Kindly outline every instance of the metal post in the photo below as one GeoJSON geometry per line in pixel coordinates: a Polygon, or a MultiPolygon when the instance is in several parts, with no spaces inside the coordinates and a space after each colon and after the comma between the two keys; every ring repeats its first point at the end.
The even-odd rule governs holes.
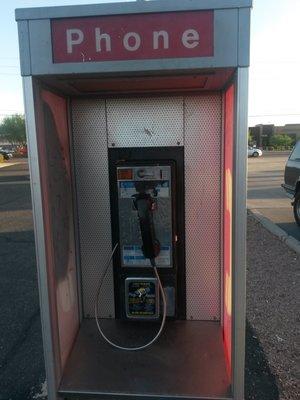
{"type": "Polygon", "coordinates": [[[236,112],[234,154],[234,174],[233,197],[233,285],[232,289],[233,293],[233,347],[232,351],[233,369],[233,394],[235,400],[244,400],[244,372],[245,350],[245,323],[246,301],[246,223],[247,219],[246,206],[247,184],[246,186],[247,168],[247,130],[248,124],[247,120],[248,114],[248,68],[238,68],[237,73],[236,106],[236,112]]]}
{"type": "Polygon", "coordinates": [[[29,160],[30,176],[33,211],[36,255],[39,289],[40,308],[43,340],[44,356],[46,371],[48,400],[57,400],[56,389],[56,383],[57,379],[55,355],[58,353],[54,351],[54,342],[51,317],[49,297],[49,291],[47,275],[47,268],[45,242],[44,223],[42,201],[42,196],[40,176],[37,137],[37,128],[34,97],[34,83],[32,77],[28,76],[23,78],[23,82],[24,100],[26,116],[26,130],[29,153],[29,160]]]}

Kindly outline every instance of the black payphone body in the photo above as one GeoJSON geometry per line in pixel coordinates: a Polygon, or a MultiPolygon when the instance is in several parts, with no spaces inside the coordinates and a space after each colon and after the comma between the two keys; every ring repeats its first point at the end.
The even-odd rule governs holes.
{"type": "Polygon", "coordinates": [[[183,174],[183,148],[119,148],[110,150],[109,155],[110,175],[111,211],[113,242],[119,244],[114,259],[115,310],[117,318],[129,320],[154,320],[159,318],[161,314],[161,304],[157,279],[153,271],[153,264],[157,267],[167,301],[167,316],[171,318],[185,318],[185,282],[184,259],[184,219],[183,174]]]}

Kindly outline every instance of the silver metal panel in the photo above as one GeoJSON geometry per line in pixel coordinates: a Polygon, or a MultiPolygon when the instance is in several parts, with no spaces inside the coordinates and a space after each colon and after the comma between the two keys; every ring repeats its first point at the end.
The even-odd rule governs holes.
{"type": "MultiPolygon", "coordinates": [[[[132,400],[136,399],[159,400],[209,400],[226,400],[232,399],[229,380],[226,370],[226,363],[224,353],[221,326],[217,322],[199,321],[167,321],[164,332],[156,343],[145,351],[129,352],[116,351],[99,337],[95,323],[91,320],[84,320],[64,373],[59,392],[63,398],[89,399],[132,400]]],[[[111,339],[128,346],[136,346],[145,343],[153,337],[157,331],[158,323],[141,324],[133,321],[125,323],[117,320],[101,320],[103,327],[111,339]]]]}
{"type": "Polygon", "coordinates": [[[187,319],[210,320],[220,319],[220,273],[221,264],[220,260],[221,222],[221,133],[222,109],[221,94],[215,94],[189,97],[185,98],[185,196],[186,246],[186,282],[187,304],[187,319]]]}
{"type": "Polygon", "coordinates": [[[30,49],[31,71],[31,75],[38,75],[40,70],[44,68],[45,74],[50,74],[50,66],[52,63],[52,48],[51,29],[50,20],[34,20],[29,22],[29,31],[30,49]]]}
{"type": "Polygon", "coordinates": [[[239,9],[239,29],[238,58],[238,65],[242,67],[244,67],[249,66],[250,58],[250,18],[251,9],[239,9]]]}
{"type": "MultiPolygon", "coordinates": [[[[79,222],[80,251],[82,280],[83,312],[85,317],[94,315],[93,307],[98,283],[112,250],[111,235],[110,206],[106,126],[105,107],[105,100],[72,100],[73,143],[77,200],[77,206],[79,222]]],[[[113,271],[110,267],[103,285],[98,309],[101,317],[114,317],[113,271]]]]}
{"type": "MultiPolygon", "coordinates": [[[[29,20],[31,61],[33,75],[88,73],[108,74],[130,72],[134,73],[140,71],[144,72],[159,71],[171,72],[175,70],[190,71],[199,71],[200,68],[209,68],[234,67],[238,65],[237,53],[238,43],[238,9],[223,9],[215,9],[214,50],[215,53],[213,57],[202,57],[147,60],[112,61],[96,62],[66,63],[58,63],[54,64],[52,58],[51,33],[50,18],[29,20]]],[[[147,12],[148,4],[152,6],[156,3],[160,5],[159,11],[164,10],[163,3],[154,1],[136,3],[140,12],[147,12]]],[[[195,2],[193,7],[189,6],[191,2],[185,4],[186,8],[179,7],[179,10],[184,9],[203,9],[200,5],[195,2]]],[[[175,6],[170,2],[168,6],[168,11],[172,11],[177,10],[175,6]]],[[[121,14],[127,14],[123,8],[121,14]]],[[[249,24],[249,20],[243,22],[249,24]]],[[[104,12],[102,15],[109,14],[104,12]]],[[[155,12],[155,5],[153,9],[155,12]]]]}
{"type": "Polygon", "coordinates": [[[227,66],[230,65],[234,66],[238,65],[237,53],[238,43],[238,9],[234,9],[226,10],[216,10],[214,13],[214,58],[221,61],[221,63],[227,66]]]}
{"type": "Polygon", "coordinates": [[[183,97],[152,97],[150,98],[135,98],[115,99],[107,100],[107,113],[108,147],[142,147],[165,146],[172,146],[183,145],[183,97]]]}
{"type": "Polygon", "coordinates": [[[58,332],[54,332],[55,321],[51,312],[50,297],[50,292],[47,271],[47,267],[45,243],[45,233],[43,211],[41,185],[39,167],[39,160],[37,140],[37,127],[36,122],[33,81],[31,77],[23,78],[24,101],[26,116],[26,130],[29,155],[30,180],[31,186],[35,240],[36,257],[39,287],[39,293],[44,354],[47,382],[48,400],[57,400],[56,392],[58,383],[57,378],[60,374],[60,366],[57,359],[59,352],[57,336],[58,332]]]}
{"type": "MultiPolygon", "coordinates": [[[[217,68],[236,67],[235,60],[228,63],[214,57],[205,57],[162,59],[152,60],[111,61],[103,62],[68,63],[52,64],[52,55],[45,58],[45,54],[49,54],[48,49],[44,49],[40,46],[31,53],[31,62],[35,67],[35,71],[32,71],[32,75],[53,75],[76,74],[85,74],[92,73],[99,74],[101,71],[101,76],[124,73],[151,72],[169,72],[180,71],[198,74],[200,69],[217,68]]],[[[41,38],[43,37],[46,29],[42,28],[40,32],[41,38]]],[[[45,37],[44,43],[50,38],[45,37]]],[[[39,34],[38,29],[35,33],[39,34]]],[[[223,46],[220,43],[220,48],[223,46]]],[[[227,52],[223,51],[224,55],[227,52]]]]}
{"type": "Polygon", "coordinates": [[[43,7],[16,9],[15,14],[16,20],[29,19],[63,18],[100,15],[121,14],[137,13],[177,11],[207,9],[222,9],[229,8],[252,7],[252,0],[201,0],[201,2],[198,0],[162,0],[160,1],[143,1],[121,2],[102,4],[95,4],[79,5],[55,7],[43,7]]]}
{"type": "Polygon", "coordinates": [[[234,400],[244,399],[244,374],[245,352],[245,330],[246,296],[246,223],[247,219],[246,208],[246,198],[247,155],[248,108],[248,68],[239,68],[237,74],[235,140],[234,147],[234,165],[233,188],[233,297],[233,344],[232,348],[233,372],[233,384],[234,400]]]}
{"type": "Polygon", "coordinates": [[[31,74],[30,52],[29,42],[29,32],[28,21],[19,21],[18,24],[18,29],[19,47],[20,61],[20,65],[21,75],[25,76],[31,74]]]}
{"type": "MultiPolygon", "coordinates": [[[[175,315],[175,287],[169,286],[163,286],[166,298],[167,307],[166,314],[168,316],[174,317],[175,315]]],[[[160,312],[162,315],[163,310],[161,310],[160,312]]],[[[162,308],[162,305],[161,306],[162,308]]]]}

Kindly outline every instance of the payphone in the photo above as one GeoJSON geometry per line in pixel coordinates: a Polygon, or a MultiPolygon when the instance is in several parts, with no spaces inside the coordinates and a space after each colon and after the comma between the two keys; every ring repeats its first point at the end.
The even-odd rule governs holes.
{"type": "Polygon", "coordinates": [[[127,319],[135,318],[150,319],[159,317],[159,299],[158,280],[147,276],[147,269],[152,267],[165,268],[172,268],[173,241],[172,222],[172,184],[171,177],[172,163],[168,165],[138,165],[130,164],[117,166],[118,207],[121,280],[123,275],[125,290],[125,315],[127,319]],[[140,269],[134,272],[134,277],[130,271],[131,267],[140,269]]]}
{"type": "MultiPolygon", "coordinates": [[[[173,319],[182,318],[185,308],[185,281],[178,277],[184,275],[183,248],[184,244],[183,231],[183,203],[180,199],[183,194],[183,153],[180,148],[172,149],[161,149],[153,160],[154,149],[144,149],[142,153],[137,149],[110,149],[110,188],[112,231],[113,241],[116,245],[112,254],[114,277],[115,314],[117,318],[126,321],[140,321],[140,323],[161,321],[160,327],[157,334],[153,340],[145,346],[124,349],[129,350],[147,347],[157,339],[162,332],[166,317],[173,319]]],[[[97,325],[103,337],[111,344],[119,348],[124,348],[113,343],[106,337],[97,320],[97,325]]],[[[96,300],[99,301],[99,290],[96,300]]],[[[95,310],[95,317],[97,313],[97,304],[95,310]]]]}

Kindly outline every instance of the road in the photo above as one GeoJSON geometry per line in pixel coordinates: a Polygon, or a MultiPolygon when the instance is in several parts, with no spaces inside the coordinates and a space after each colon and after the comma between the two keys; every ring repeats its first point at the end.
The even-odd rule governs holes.
{"type": "Polygon", "coordinates": [[[247,207],[250,209],[256,209],[284,230],[290,235],[300,240],[300,229],[296,224],[293,217],[293,212],[290,199],[286,196],[284,191],[280,186],[284,180],[284,171],[285,165],[289,152],[271,153],[264,152],[263,156],[258,158],[248,158],[248,194],[247,207]]]}
{"type": "Polygon", "coordinates": [[[36,271],[35,253],[29,179],[27,162],[21,160],[20,164],[0,168],[0,297],[0,400],[20,400],[33,399],[38,392],[45,379],[38,294],[36,271]]]}

